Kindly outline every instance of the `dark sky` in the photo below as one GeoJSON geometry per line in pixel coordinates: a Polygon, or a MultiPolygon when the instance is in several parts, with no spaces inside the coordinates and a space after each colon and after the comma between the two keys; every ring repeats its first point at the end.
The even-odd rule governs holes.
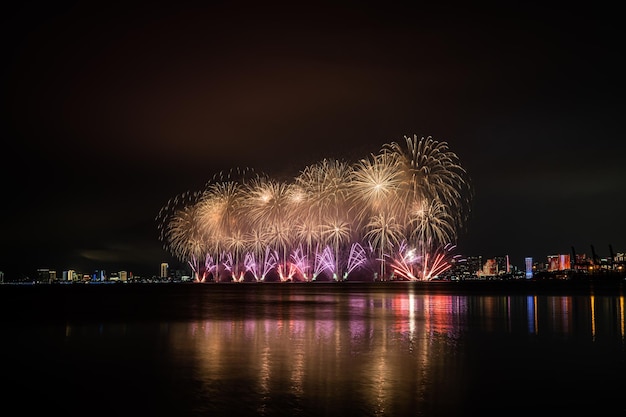
{"type": "Polygon", "coordinates": [[[8,276],[38,268],[91,270],[130,270],[139,275],[155,275],[162,261],[173,262],[159,240],[155,215],[175,194],[202,189],[216,172],[246,166],[282,178],[293,178],[303,168],[324,158],[357,160],[393,141],[402,143],[405,135],[431,136],[448,144],[470,176],[475,193],[470,224],[458,242],[457,253],[489,257],[507,255],[520,268],[526,255],[541,260],[556,253],[590,253],[591,244],[600,256],[626,251],[626,184],[624,118],[624,26],[618,11],[595,1],[592,5],[532,6],[522,3],[494,9],[421,4],[376,6],[358,2],[332,6],[317,2],[266,3],[210,2],[212,6],[175,2],[88,2],[21,2],[19,6],[5,7],[2,13],[2,70],[0,268],[8,276]]]}

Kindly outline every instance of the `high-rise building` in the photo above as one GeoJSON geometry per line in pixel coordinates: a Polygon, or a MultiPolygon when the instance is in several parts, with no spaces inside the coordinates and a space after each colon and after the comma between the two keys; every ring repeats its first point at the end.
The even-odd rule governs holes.
{"type": "Polygon", "coordinates": [[[66,270],[62,271],[62,280],[65,281],[73,281],[78,280],[78,277],[76,272],[77,271],[69,269],[71,270],[66,270]]]}
{"type": "Polygon", "coordinates": [[[506,256],[497,256],[494,258],[496,262],[497,272],[498,275],[509,274],[511,271],[509,260],[509,255],[504,255],[506,256]]]}
{"type": "Polygon", "coordinates": [[[470,256],[465,259],[467,259],[466,264],[467,271],[471,274],[476,274],[480,271],[482,270],[482,256],[470,256]]]}
{"type": "Polygon", "coordinates": [[[570,254],[560,254],[558,255],[552,255],[548,256],[548,266],[547,270],[552,272],[553,271],[561,271],[570,269],[571,265],[570,264],[570,254]]]}
{"type": "Polygon", "coordinates": [[[95,281],[105,281],[106,279],[106,271],[104,270],[95,270],[93,274],[92,275],[92,280],[95,281]]]}
{"type": "Polygon", "coordinates": [[[533,258],[531,257],[526,257],[525,260],[525,276],[528,280],[529,279],[533,278],[533,258]]]}
{"type": "Polygon", "coordinates": [[[161,263],[160,272],[160,278],[167,278],[168,276],[169,271],[169,267],[168,263],[161,263]]]}

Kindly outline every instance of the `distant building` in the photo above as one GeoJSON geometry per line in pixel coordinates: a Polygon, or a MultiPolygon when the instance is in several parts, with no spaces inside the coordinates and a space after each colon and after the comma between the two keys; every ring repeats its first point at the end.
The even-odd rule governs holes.
{"type": "Polygon", "coordinates": [[[588,270],[590,265],[592,265],[591,259],[587,257],[587,255],[583,253],[584,254],[580,254],[576,253],[574,257],[573,262],[574,260],[573,269],[578,270],[588,270]]]}
{"type": "Polygon", "coordinates": [[[62,272],[62,280],[64,281],[68,281],[72,282],[73,281],[77,281],[79,278],[79,274],[74,270],[66,270],[62,272]]]}
{"type": "Polygon", "coordinates": [[[104,270],[95,270],[92,276],[92,280],[95,281],[105,281],[106,279],[106,271],[104,270]]]}
{"type": "Polygon", "coordinates": [[[465,262],[466,270],[470,275],[474,275],[478,273],[482,268],[482,256],[471,256],[466,258],[466,264],[465,262]]]}
{"type": "Polygon", "coordinates": [[[496,259],[491,258],[493,259],[487,259],[482,268],[480,272],[479,270],[478,276],[488,276],[492,277],[497,275],[498,271],[496,259]]]}
{"type": "Polygon", "coordinates": [[[526,257],[525,260],[525,276],[528,280],[529,279],[533,278],[533,258],[531,257],[526,257]]]}
{"type": "Polygon", "coordinates": [[[160,278],[167,278],[169,274],[169,264],[167,263],[161,263],[160,270],[160,278]]]}
{"type": "Polygon", "coordinates": [[[52,274],[54,272],[54,277],[56,280],[56,273],[55,271],[51,271],[49,269],[45,268],[41,268],[36,270],[36,281],[38,282],[47,283],[53,281],[52,274]]]}
{"type": "Polygon", "coordinates": [[[552,255],[548,256],[548,265],[547,270],[550,272],[559,271],[563,271],[571,269],[570,256],[569,254],[560,254],[558,255],[552,255]]]}
{"type": "Polygon", "coordinates": [[[495,272],[499,275],[507,274],[511,273],[511,268],[508,255],[504,255],[506,256],[498,256],[493,259],[495,259],[497,271],[495,272]]]}
{"type": "Polygon", "coordinates": [[[511,269],[508,255],[505,255],[487,259],[476,272],[476,276],[481,277],[501,277],[507,274],[511,274],[511,269]]]}

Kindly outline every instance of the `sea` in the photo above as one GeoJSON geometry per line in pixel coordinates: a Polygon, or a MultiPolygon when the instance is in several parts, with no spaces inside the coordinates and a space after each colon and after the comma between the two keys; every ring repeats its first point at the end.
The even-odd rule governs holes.
{"type": "Polygon", "coordinates": [[[116,416],[474,416],[498,415],[611,416],[626,415],[626,325],[623,281],[599,282],[493,282],[163,283],[142,284],[0,285],[0,343],[3,415],[116,416]]]}

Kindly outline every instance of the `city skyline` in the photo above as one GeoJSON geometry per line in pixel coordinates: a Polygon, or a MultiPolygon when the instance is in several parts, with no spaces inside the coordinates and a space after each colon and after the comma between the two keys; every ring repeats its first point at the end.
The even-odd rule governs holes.
{"type": "Polygon", "coordinates": [[[592,245],[600,257],[626,250],[626,163],[621,123],[624,59],[619,53],[624,30],[611,10],[503,5],[492,9],[451,6],[398,5],[391,7],[356,4],[303,6],[276,4],[260,6],[135,4],[127,5],[67,3],[56,5],[34,3],[10,7],[5,16],[3,44],[7,63],[2,70],[2,213],[0,227],[0,269],[7,275],[28,268],[131,270],[143,274],[157,273],[160,262],[176,263],[160,241],[156,215],[172,196],[199,191],[217,174],[234,167],[249,168],[283,179],[296,177],[304,167],[328,157],[353,162],[378,150],[381,143],[401,142],[404,136],[432,137],[449,144],[466,170],[475,193],[468,222],[455,244],[460,255],[510,256],[513,264],[523,266],[525,257],[539,258],[572,251],[590,254],[592,245]]]}
{"type": "MultiPolygon", "coordinates": [[[[457,267],[461,264],[466,263],[473,264],[470,273],[474,274],[479,271],[488,270],[491,262],[501,263],[505,259],[510,268],[509,272],[504,271],[498,264],[497,273],[489,276],[506,275],[516,273],[521,275],[528,271],[528,262],[530,261],[533,268],[541,272],[550,271],[573,271],[587,268],[591,265],[607,267],[611,265],[622,265],[622,269],[626,261],[626,251],[614,250],[611,244],[607,249],[607,254],[597,251],[592,244],[588,251],[578,251],[573,247],[569,253],[551,253],[538,258],[526,257],[522,263],[512,263],[508,254],[457,254],[455,261],[457,267]],[[575,258],[579,258],[581,265],[576,265],[575,258]],[[564,265],[562,260],[563,256],[567,258],[564,265]],[[557,265],[553,266],[556,258],[557,265]],[[480,265],[475,263],[480,260],[480,265]]],[[[169,262],[161,262],[145,271],[134,271],[127,268],[120,268],[110,270],[94,264],[83,270],[70,267],[62,268],[53,268],[43,265],[37,268],[18,269],[7,274],[0,266],[1,282],[29,282],[36,280],[41,271],[53,274],[56,280],[66,280],[64,274],[72,272],[80,276],[88,276],[95,281],[106,280],[110,277],[124,275],[128,278],[148,279],[153,278],[164,278],[163,273],[164,269],[170,273],[174,270],[176,274],[189,275],[191,281],[196,281],[191,266],[187,263],[174,259],[169,262]]],[[[365,280],[374,279],[373,271],[354,274],[365,280]]],[[[324,276],[323,280],[330,280],[329,276],[324,276]]],[[[397,275],[395,279],[407,279],[397,275]]],[[[619,276],[622,270],[615,270],[619,276]]],[[[127,279],[120,278],[121,282],[127,279]]]]}

